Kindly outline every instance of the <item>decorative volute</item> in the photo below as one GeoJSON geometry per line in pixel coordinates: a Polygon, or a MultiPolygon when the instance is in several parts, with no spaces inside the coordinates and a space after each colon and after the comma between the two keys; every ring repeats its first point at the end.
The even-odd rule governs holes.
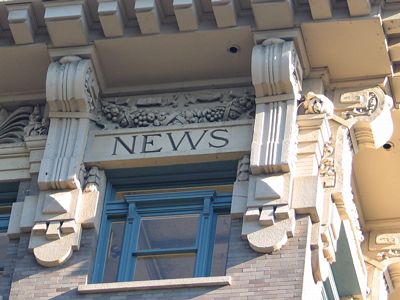
{"type": "Polygon", "coordinates": [[[347,121],[351,131],[353,142],[353,146],[356,153],[360,150],[369,148],[372,149],[378,148],[385,144],[391,138],[393,131],[393,123],[391,115],[391,111],[393,107],[393,99],[389,96],[379,87],[373,87],[360,90],[356,90],[339,92],[335,104],[335,110],[336,114],[347,121]]]}
{"type": "Polygon", "coordinates": [[[46,95],[51,121],[47,143],[39,174],[38,184],[41,190],[56,189],[74,189],[80,187],[79,176],[84,153],[91,115],[89,114],[96,108],[99,89],[91,61],[74,56],[62,57],[58,62],[51,63],[48,70],[46,82],[46,95]]]}
{"type": "Polygon", "coordinates": [[[261,97],[281,95],[295,95],[301,92],[302,69],[293,42],[286,42],[280,39],[270,39],[265,41],[261,45],[257,45],[253,48],[251,69],[252,73],[252,82],[256,92],[256,97],[261,97]]]}
{"type": "Polygon", "coordinates": [[[294,212],[291,208],[292,194],[292,173],[295,167],[296,143],[297,133],[296,124],[297,102],[300,98],[300,94],[302,75],[302,69],[293,43],[277,39],[272,39],[254,47],[252,55],[252,79],[256,94],[256,114],[250,160],[250,162],[240,164],[249,166],[249,174],[245,180],[238,178],[235,184],[233,206],[234,215],[243,216],[242,237],[248,240],[250,247],[258,252],[267,253],[280,249],[293,234],[295,225],[294,212]],[[247,202],[244,206],[236,205],[239,200],[247,202]],[[247,199],[242,198],[246,193],[247,199]]]}
{"type": "Polygon", "coordinates": [[[39,264],[49,267],[59,265],[66,261],[72,254],[73,250],[79,249],[82,226],[89,227],[94,227],[98,224],[96,219],[98,206],[105,188],[105,178],[103,172],[94,167],[88,173],[83,163],[83,159],[90,123],[94,118],[92,114],[97,106],[99,89],[91,60],[73,56],[61,58],[58,62],[54,62],[49,66],[46,84],[46,96],[49,109],[50,125],[45,149],[39,172],[38,181],[40,192],[38,196],[27,196],[21,207],[20,218],[25,218],[18,223],[32,225],[20,227],[21,231],[32,231],[29,246],[39,264]],[[82,188],[86,183],[86,189],[82,188]]]}

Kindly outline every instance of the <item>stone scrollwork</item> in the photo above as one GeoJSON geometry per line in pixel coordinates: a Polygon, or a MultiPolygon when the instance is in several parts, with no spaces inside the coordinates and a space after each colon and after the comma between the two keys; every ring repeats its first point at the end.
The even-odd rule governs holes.
{"type": "Polygon", "coordinates": [[[318,94],[312,93],[314,92],[309,92],[304,96],[304,100],[303,104],[304,108],[306,114],[319,114],[326,113],[328,116],[332,116],[334,111],[334,107],[332,101],[324,95],[318,94]]]}
{"type": "MultiPolygon", "coordinates": [[[[113,123],[115,128],[129,128],[166,126],[170,125],[215,122],[236,120],[246,118],[254,118],[255,103],[254,96],[246,90],[235,89],[230,91],[211,93],[172,94],[142,98],[138,97],[134,97],[125,99],[104,99],[101,103],[101,109],[102,117],[99,118],[98,123],[102,124],[113,123]]],[[[105,128],[110,127],[105,124],[105,128]]]]}
{"type": "Polygon", "coordinates": [[[333,176],[335,175],[334,154],[334,149],[330,140],[329,142],[325,143],[323,151],[323,155],[321,160],[320,169],[320,176],[324,177],[333,176]]]}
{"type": "Polygon", "coordinates": [[[238,171],[238,176],[235,186],[238,195],[246,195],[241,197],[236,197],[232,204],[235,214],[243,217],[242,238],[247,240],[252,249],[261,253],[270,253],[278,250],[294,235],[295,221],[295,213],[292,207],[293,174],[295,170],[296,142],[297,135],[296,118],[296,104],[300,97],[302,81],[302,70],[293,41],[289,43],[279,39],[265,40],[261,45],[254,46],[252,54],[252,80],[256,94],[256,114],[250,160],[250,167],[248,181],[241,181],[242,173],[238,171]],[[240,199],[242,205],[238,204],[240,199]]]}
{"type": "Polygon", "coordinates": [[[393,132],[393,124],[391,115],[391,111],[393,107],[393,99],[389,96],[379,87],[375,87],[357,91],[345,92],[341,93],[339,101],[341,108],[336,109],[339,116],[347,120],[350,124],[354,147],[356,152],[362,149],[368,148],[372,149],[379,148],[389,140],[393,132]]]}
{"type": "Polygon", "coordinates": [[[33,252],[38,263],[44,266],[50,267],[62,264],[71,256],[73,251],[79,249],[82,227],[95,227],[97,223],[98,207],[104,192],[105,173],[94,167],[87,171],[83,163],[83,156],[91,120],[96,118],[92,115],[97,107],[99,90],[92,62],[75,56],[68,56],[50,64],[47,75],[46,84],[46,98],[49,110],[50,124],[46,118],[41,117],[39,106],[26,111],[26,122],[24,122],[24,132],[26,136],[38,135],[48,133],[48,137],[38,176],[38,183],[40,191],[38,196],[26,198],[22,208],[27,218],[31,218],[30,226],[25,226],[24,231],[31,231],[29,247],[33,252]]]}
{"type": "Polygon", "coordinates": [[[25,137],[31,136],[48,135],[49,120],[43,116],[43,108],[38,105],[34,106],[25,106],[12,110],[4,108],[0,108],[0,144],[23,142],[25,137]]]}
{"type": "Polygon", "coordinates": [[[36,105],[33,109],[33,110],[29,117],[29,121],[25,128],[24,129],[24,134],[26,137],[33,136],[37,136],[46,135],[48,134],[49,124],[49,119],[43,116],[42,117],[41,109],[39,105],[36,105]]]}
{"type": "MultiPolygon", "coordinates": [[[[351,99],[352,96],[356,98],[352,101],[356,101],[356,99],[359,99],[359,105],[354,106],[353,108],[343,113],[343,117],[346,119],[363,116],[371,116],[378,108],[378,96],[376,92],[372,90],[373,91],[367,91],[362,93],[362,95],[357,95],[355,96],[351,94],[349,95],[344,95],[343,98],[346,98],[346,97],[351,99]]],[[[349,99],[347,99],[346,100],[342,100],[345,101],[349,99]]]]}
{"type": "Polygon", "coordinates": [[[23,142],[24,134],[24,128],[28,125],[32,111],[32,106],[24,106],[17,109],[11,112],[4,108],[0,108],[0,144],[20,142],[23,142]]]}

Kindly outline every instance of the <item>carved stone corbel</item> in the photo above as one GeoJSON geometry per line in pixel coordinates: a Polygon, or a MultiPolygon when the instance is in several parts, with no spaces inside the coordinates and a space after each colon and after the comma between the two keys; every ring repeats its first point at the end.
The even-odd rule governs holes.
{"type": "Polygon", "coordinates": [[[374,87],[361,90],[347,92],[345,91],[340,94],[336,100],[335,110],[336,114],[344,119],[349,123],[354,149],[356,153],[360,150],[369,148],[372,149],[379,148],[389,140],[393,132],[393,124],[391,115],[391,111],[393,107],[393,99],[389,96],[379,87],[374,87]]]}
{"type": "Polygon", "coordinates": [[[95,219],[101,192],[98,187],[99,181],[105,181],[104,174],[96,168],[92,168],[87,176],[83,163],[83,159],[90,123],[94,118],[92,114],[97,106],[99,90],[93,66],[90,60],[73,56],[61,58],[58,62],[50,63],[46,81],[46,97],[49,110],[50,124],[46,146],[40,167],[38,181],[40,192],[38,196],[31,204],[35,211],[33,217],[29,247],[33,252],[38,263],[49,267],[58,265],[66,261],[72,254],[73,250],[79,249],[82,226],[91,227],[96,225],[95,219]],[[81,189],[85,184],[85,177],[88,181],[84,190],[81,189]]]}
{"type": "Polygon", "coordinates": [[[241,189],[241,194],[247,191],[247,198],[242,207],[243,224],[242,231],[242,237],[248,240],[250,247],[258,252],[269,253],[280,249],[294,233],[295,217],[294,212],[291,206],[292,197],[293,175],[295,164],[296,140],[297,135],[296,122],[296,114],[297,102],[300,98],[302,75],[302,69],[293,42],[287,42],[277,39],[272,39],[254,47],[252,55],[252,79],[256,94],[256,113],[252,146],[249,165],[250,173],[246,188],[241,189]]]}

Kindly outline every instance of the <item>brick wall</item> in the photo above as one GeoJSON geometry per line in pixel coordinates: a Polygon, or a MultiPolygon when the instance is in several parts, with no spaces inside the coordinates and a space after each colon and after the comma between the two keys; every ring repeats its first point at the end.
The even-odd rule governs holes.
{"type": "Polygon", "coordinates": [[[86,282],[87,274],[91,273],[92,265],[97,241],[94,230],[84,230],[81,244],[81,248],[78,252],[74,252],[70,260],[62,266],[53,268],[44,268],[36,263],[32,254],[27,251],[29,235],[22,235],[17,250],[17,258],[12,280],[10,299],[74,299],[78,298],[87,299],[112,299],[116,300],[129,299],[221,299],[250,299],[254,300],[261,299],[305,299],[303,295],[304,270],[311,267],[304,264],[311,264],[307,258],[307,244],[310,222],[309,217],[301,217],[297,219],[295,237],[288,240],[281,250],[271,255],[256,253],[249,247],[247,241],[243,241],[240,237],[241,227],[241,220],[233,220],[231,229],[230,246],[227,265],[227,275],[232,276],[232,285],[221,287],[204,287],[169,290],[161,290],[80,295],[77,292],[77,286],[86,282]]]}

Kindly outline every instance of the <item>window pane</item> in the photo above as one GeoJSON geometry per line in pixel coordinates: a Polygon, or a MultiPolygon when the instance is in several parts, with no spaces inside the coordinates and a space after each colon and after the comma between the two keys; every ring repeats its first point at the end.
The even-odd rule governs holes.
{"type": "Polygon", "coordinates": [[[199,215],[195,214],[191,215],[174,215],[166,216],[144,217],[141,220],[139,238],[137,250],[156,249],[177,248],[190,247],[194,247],[196,243],[196,239],[199,220],[199,215]]]}
{"type": "Polygon", "coordinates": [[[227,258],[229,240],[230,226],[231,220],[230,215],[218,215],[217,220],[215,238],[213,253],[211,276],[218,276],[225,275],[225,271],[227,258]]]}
{"type": "Polygon", "coordinates": [[[112,222],[106,259],[104,271],[104,275],[103,282],[112,282],[117,280],[117,276],[122,246],[122,243],[124,235],[124,222],[120,221],[118,222],[112,222]]]}
{"type": "Polygon", "coordinates": [[[137,257],[136,264],[136,269],[135,273],[134,280],[148,280],[167,279],[184,278],[193,277],[194,266],[195,262],[195,253],[189,253],[185,254],[167,255],[162,255],[141,257],[137,257]]]}

